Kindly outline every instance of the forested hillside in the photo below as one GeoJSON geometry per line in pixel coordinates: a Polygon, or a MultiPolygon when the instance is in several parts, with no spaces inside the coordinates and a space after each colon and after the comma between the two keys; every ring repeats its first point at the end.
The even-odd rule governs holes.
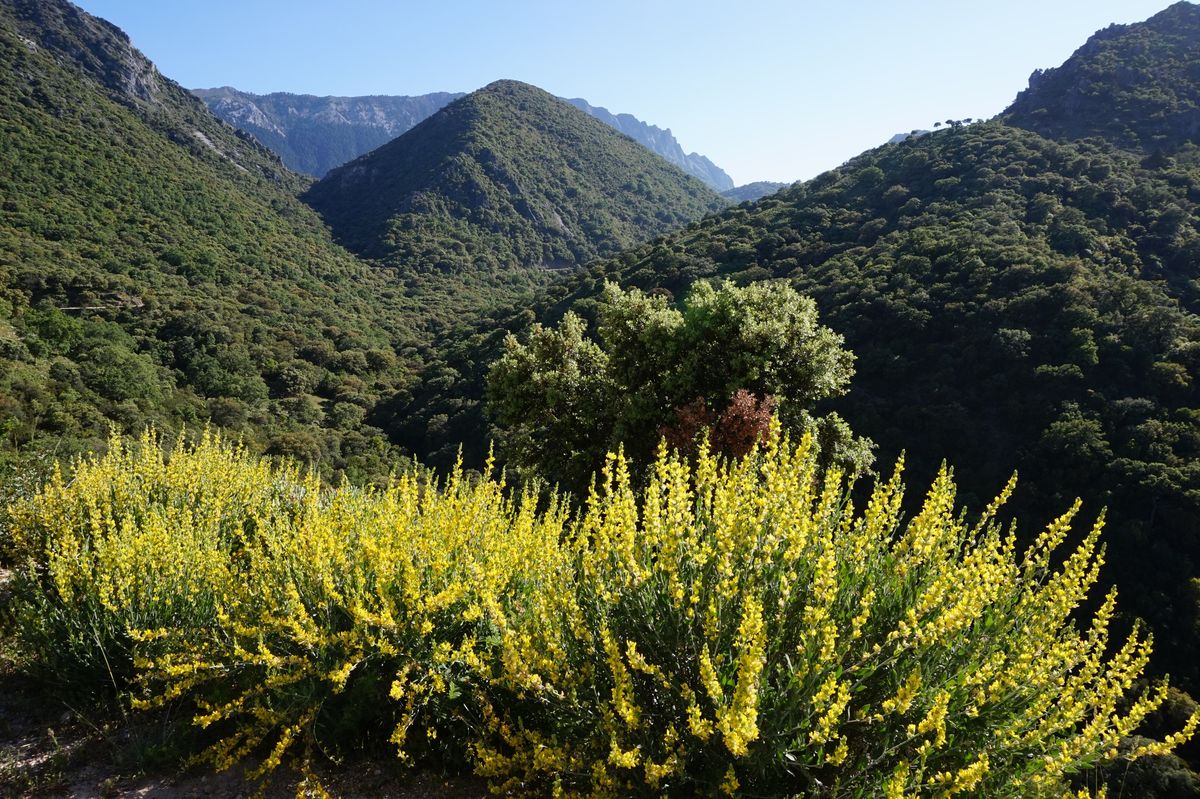
{"type": "Polygon", "coordinates": [[[307,181],[285,170],[274,156],[213,118],[197,99],[163,76],[112,26],[58,0],[7,0],[0,4],[0,111],[4,127],[0,163],[0,404],[5,451],[45,448],[64,454],[101,443],[111,423],[132,432],[151,422],[165,428],[211,422],[246,436],[257,446],[348,469],[359,479],[391,468],[383,437],[363,421],[376,402],[407,383],[415,337],[409,328],[420,315],[396,289],[394,276],[367,266],[333,243],[318,217],[293,196],[307,181]]]}
{"type": "Polygon", "coordinates": [[[1122,147],[1168,153],[1200,138],[1200,16],[1194,3],[1180,1],[1145,22],[1128,25],[1112,25],[1096,34],[1059,68],[1034,72],[1027,90],[1021,93],[1003,116],[1011,123],[1049,136],[1071,138],[1102,137],[1122,147]]]}

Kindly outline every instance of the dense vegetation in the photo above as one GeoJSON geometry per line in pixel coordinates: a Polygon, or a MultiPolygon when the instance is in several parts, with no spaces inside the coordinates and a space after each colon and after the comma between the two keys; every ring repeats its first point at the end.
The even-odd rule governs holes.
{"type": "Polygon", "coordinates": [[[1164,755],[1194,731],[1200,710],[1162,742],[1125,740],[1166,698],[1166,685],[1134,690],[1151,652],[1144,635],[1113,636],[1114,592],[1086,623],[1077,613],[1101,566],[1098,522],[1077,546],[1063,548],[1079,505],[1052,522],[1026,550],[994,520],[1011,486],[971,526],[962,521],[949,475],[939,473],[916,516],[903,523],[900,470],[876,483],[863,510],[856,510],[836,469],[821,476],[812,437],[791,443],[776,432],[741,461],[716,460],[702,448],[693,464],[661,451],[639,499],[623,457],[613,455],[581,515],[569,515],[557,500],[541,511],[533,494],[511,495],[500,480],[467,481],[456,471],[439,487],[408,476],[384,491],[345,487],[330,492],[290,468],[277,469],[211,437],[177,445],[168,459],[155,439],[111,442],[105,457],[83,462],[11,511],[11,544],[19,567],[10,612],[26,664],[73,693],[133,692],[135,707],[181,706],[208,735],[207,756],[223,768],[252,755],[264,774],[294,756],[304,764],[320,753],[376,751],[386,740],[411,762],[467,763],[505,795],[587,797],[673,796],[942,797],[1089,797],[1101,764],[1164,755]]]}
{"type": "Polygon", "coordinates": [[[741,282],[784,278],[816,300],[824,322],[843,335],[859,363],[847,398],[835,405],[856,431],[876,441],[885,460],[905,446],[918,474],[930,474],[948,451],[966,488],[981,495],[1016,466],[1024,478],[1017,504],[1028,512],[1043,512],[1077,495],[1109,507],[1117,579],[1131,591],[1135,609],[1153,620],[1176,665],[1195,681],[1191,622],[1196,608],[1191,586],[1200,521],[1200,355],[1200,286],[1195,272],[1200,171],[1183,158],[1158,168],[1104,145],[1058,143],[995,122],[938,133],[873,151],[814,181],[720,216],[661,242],[632,251],[598,269],[576,291],[580,298],[597,293],[603,280],[679,292],[697,278],[717,276],[741,282]]]}
{"type": "Polygon", "coordinates": [[[1010,123],[1055,138],[1102,137],[1124,148],[1167,153],[1200,139],[1200,15],[1193,3],[1180,1],[1145,22],[1128,25],[1113,25],[1097,33],[1059,68],[1034,72],[1028,89],[1020,94],[1004,116],[1010,123]]]}
{"type": "MultiPolygon", "coordinates": [[[[1198,608],[1193,579],[1200,559],[1200,320],[1200,161],[1195,144],[1180,145],[1171,155],[1129,151],[1101,140],[1055,141],[997,121],[947,129],[869,152],[816,179],[714,217],[588,269],[565,293],[550,294],[537,309],[497,320],[513,328],[537,319],[552,323],[570,308],[591,320],[605,281],[682,298],[697,279],[723,278],[741,284],[781,279],[815,299],[823,322],[842,335],[858,359],[850,391],[833,405],[856,432],[875,440],[885,463],[905,447],[916,474],[931,475],[949,453],[963,487],[974,497],[984,496],[1016,466],[1023,478],[1013,504],[1024,515],[1046,515],[1076,496],[1108,509],[1114,579],[1128,591],[1128,606],[1152,624],[1160,644],[1158,667],[1180,675],[1191,690],[1200,688],[1194,631],[1198,608]]],[[[402,414],[463,438],[486,439],[478,406],[483,364],[500,356],[502,335],[489,332],[447,354],[402,414]]],[[[1200,13],[1187,5],[1164,11],[1174,30],[1194,30],[1175,17],[1200,13]]],[[[1124,31],[1139,40],[1162,27],[1157,19],[1124,31]]],[[[1173,63],[1191,46],[1189,38],[1178,47],[1152,49],[1173,63]]],[[[412,439],[429,453],[447,454],[436,441],[412,439]]]]}
{"type": "MultiPolygon", "coordinates": [[[[85,693],[135,691],[140,704],[189,703],[222,764],[257,751],[269,766],[304,749],[361,751],[389,738],[410,758],[470,763],[501,787],[590,795],[807,792],[822,797],[900,795],[1062,796],[1070,779],[1114,758],[1167,750],[1130,737],[1164,693],[1122,698],[1150,656],[1141,634],[1109,648],[1108,626],[1130,626],[1087,588],[1099,579],[1096,534],[1069,536],[1070,513],[1040,536],[1002,533],[998,516],[1050,519],[1080,496],[1091,514],[1106,506],[1111,580],[1158,637],[1154,667],[1200,690],[1200,593],[1200,150],[1195,106],[1200,9],[1182,2],[1145,24],[1104,30],[1060,69],[1038,77],[1003,118],[890,143],[822,176],[669,232],[726,204],[717,195],[583,113],[531,87],[505,80],[451,104],[393,143],[335,172],[305,195],[364,262],[342,249],[298,195],[308,184],[154,70],[119,31],[60,0],[0,0],[0,465],[36,485],[39,453],[105,448],[104,430],[213,424],[245,437],[250,448],[318,463],[323,475],[384,484],[398,441],[434,466],[465,462],[441,487],[412,475],[385,492],[300,476],[207,438],[165,460],[157,442],[121,443],[4,513],[0,555],[18,570],[9,620],[27,666],[85,693]],[[795,446],[766,430],[773,410],[797,432],[832,410],[877,444],[884,464],[906,447],[910,471],[933,486],[924,503],[903,500],[897,480],[852,491],[810,436],[795,446]],[[514,464],[577,495],[509,494],[482,456],[493,433],[514,464]],[[1005,509],[985,503],[1016,466],[1023,477],[1005,509]],[[627,450],[587,492],[590,474],[622,442],[627,450]],[[974,517],[957,512],[947,454],[974,517]],[[480,404],[489,370],[494,430],[486,430],[480,404]],[[653,449],[662,435],[680,452],[653,449]]],[[[1195,794],[1196,779],[1183,771],[1155,796],[1195,794]]],[[[1167,716],[1196,718],[1177,695],[1167,716]]]]}
{"type": "Polygon", "coordinates": [[[813,431],[822,447],[824,463],[837,463],[852,474],[867,470],[871,464],[870,443],[855,439],[838,415],[814,416],[816,403],[843,394],[853,372],[853,355],[841,347],[842,338],[818,323],[813,301],[784,285],[763,283],[741,288],[726,283],[718,289],[697,282],[679,310],[669,306],[664,298],[606,284],[598,310],[597,342],[585,337],[585,322],[570,312],[554,330],[535,325],[526,343],[509,334],[502,355],[491,365],[488,377],[488,411],[495,422],[501,455],[519,469],[582,495],[609,452],[619,448],[640,469],[651,462],[661,437],[680,452],[692,452],[701,436],[723,457],[742,457],[764,434],[775,411],[790,432],[813,431]]]}
{"type": "Polygon", "coordinates": [[[62,454],[103,444],[110,423],[134,432],[150,421],[165,427],[209,421],[246,436],[259,448],[319,461],[361,479],[386,476],[394,459],[379,431],[365,423],[375,404],[405,386],[420,335],[409,330],[434,313],[405,298],[393,275],[368,268],[333,243],[317,216],[292,196],[304,184],[264,151],[210,116],[200,102],[155,71],[120,32],[63,2],[0,3],[0,106],[4,143],[0,156],[0,426],[4,450],[48,448],[62,454]]]}
{"type": "Polygon", "coordinates": [[[358,254],[436,274],[532,276],[588,261],[679,227],[725,205],[717,193],[596,119],[534,87],[512,81],[498,81],[451,104],[389,144],[332,172],[308,191],[304,198],[323,215],[340,241],[358,254]]]}

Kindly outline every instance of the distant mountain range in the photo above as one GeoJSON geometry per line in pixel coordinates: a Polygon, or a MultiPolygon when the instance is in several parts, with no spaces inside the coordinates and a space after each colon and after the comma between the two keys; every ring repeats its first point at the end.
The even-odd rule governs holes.
{"type": "Polygon", "coordinates": [[[320,97],[286,93],[255,95],[225,87],[214,89],[193,90],[215,115],[242,131],[248,133],[277,154],[290,169],[319,178],[331,170],[390,141],[463,94],[442,92],[415,96],[320,97]]]}
{"type": "MultiPolygon", "coordinates": [[[[219,118],[252,135],[280,156],[288,168],[318,177],[392,140],[463,94],[442,92],[416,96],[323,97],[285,93],[258,95],[228,87],[193,90],[219,118]]],[[[631,138],[719,192],[734,188],[733,180],[706,157],[695,153],[685,153],[670,131],[641,121],[628,114],[616,114],[578,98],[567,101],[631,138]]]]}

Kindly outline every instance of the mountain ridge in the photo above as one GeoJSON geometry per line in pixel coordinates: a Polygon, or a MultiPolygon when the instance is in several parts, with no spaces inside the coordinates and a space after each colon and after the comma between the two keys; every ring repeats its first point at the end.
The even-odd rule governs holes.
{"type": "MultiPolygon", "coordinates": [[[[411,96],[383,95],[347,96],[321,96],[281,92],[259,95],[227,87],[191,90],[220,118],[258,137],[261,142],[280,155],[292,169],[321,178],[331,170],[388,142],[465,93],[440,92],[411,96]],[[331,118],[343,111],[350,112],[340,120],[331,118]]],[[[709,159],[697,153],[685,154],[669,129],[663,129],[624,113],[614,114],[577,97],[565,100],[602,121],[719,191],[733,188],[733,180],[709,159]]]]}
{"type": "Polygon", "coordinates": [[[683,225],[723,206],[725,202],[704,184],[597,119],[533,86],[503,79],[455,101],[384,146],[330,172],[304,194],[307,201],[320,212],[342,242],[361,255],[443,271],[557,268],[584,262],[683,225]]]}
{"type": "Polygon", "coordinates": [[[614,114],[602,106],[594,106],[581,98],[562,98],[589,114],[605,122],[615,129],[637,141],[684,171],[698,178],[718,192],[722,192],[734,188],[734,180],[708,158],[695,152],[686,153],[673,135],[670,128],[663,128],[644,122],[629,114],[623,113],[614,114]]]}

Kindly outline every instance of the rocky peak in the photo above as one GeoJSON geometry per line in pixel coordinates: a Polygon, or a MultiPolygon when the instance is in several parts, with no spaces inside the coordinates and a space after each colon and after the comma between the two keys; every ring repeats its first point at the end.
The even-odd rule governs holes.
{"type": "Polygon", "coordinates": [[[127,34],[107,21],[91,15],[70,3],[59,0],[0,0],[0,4],[9,6],[26,41],[69,61],[110,90],[117,98],[126,103],[158,103],[164,87],[164,80],[154,65],[133,46],[127,34]]]}

